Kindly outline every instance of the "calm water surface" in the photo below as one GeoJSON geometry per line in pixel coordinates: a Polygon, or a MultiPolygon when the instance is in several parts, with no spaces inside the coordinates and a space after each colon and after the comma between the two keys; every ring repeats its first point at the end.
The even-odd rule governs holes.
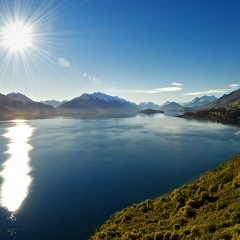
{"type": "Polygon", "coordinates": [[[180,119],[161,114],[153,116],[139,116],[131,118],[95,119],[83,119],[63,118],[23,121],[12,121],[0,122],[0,181],[1,185],[0,194],[0,239],[25,240],[43,240],[47,239],[70,240],[86,240],[93,234],[95,229],[100,225],[112,214],[132,204],[169,192],[175,188],[193,181],[195,177],[208,170],[214,168],[239,152],[240,140],[240,129],[236,127],[203,121],[180,119]]]}

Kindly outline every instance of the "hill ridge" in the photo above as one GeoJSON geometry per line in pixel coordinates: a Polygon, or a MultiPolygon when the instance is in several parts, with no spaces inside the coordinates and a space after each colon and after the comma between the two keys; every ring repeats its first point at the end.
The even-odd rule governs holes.
{"type": "Polygon", "coordinates": [[[95,235],[90,238],[90,240],[109,239],[159,240],[176,239],[235,239],[240,239],[240,206],[239,202],[240,190],[240,153],[217,168],[204,173],[200,178],[193,183],[184,186],[170,193],[159,197],[154,200],[147,200],[139,204],[135,204],[111,216],[100,228],[96,230],[95,235]]]}

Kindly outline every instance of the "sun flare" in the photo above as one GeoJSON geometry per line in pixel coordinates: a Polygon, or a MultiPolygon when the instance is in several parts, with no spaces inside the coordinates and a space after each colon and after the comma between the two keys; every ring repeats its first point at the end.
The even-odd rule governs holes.
{"type": "Polygon", "coordinates": [[[11,50],[16,51],[21,51],[31,46],[32,39],[31,38],[31,31],[30,27],[19,22],[15,22],[15,23],[9,25],[4,28],[2,33],[3,37],[3,45],[11,50]]]}
{"type": "Polygon", "coordinates": [[[60,8],[61,4],[54,4],[55,1],[35,1],[27,0],[25,1],[9,0],[0,1],[0,80],[5,81],[9,78],[14,79],[18,78],[18,82],[23,82],[28,81],[27,84],[34,86],[35,78],[39,77],[39,72],[46,68],[52,71],[57,64],[56,62],[55,49],[62,43],[62,39],[58,37],[63,33],[55,32],[55,23],[58,16],[57,12],[60,8]]]}

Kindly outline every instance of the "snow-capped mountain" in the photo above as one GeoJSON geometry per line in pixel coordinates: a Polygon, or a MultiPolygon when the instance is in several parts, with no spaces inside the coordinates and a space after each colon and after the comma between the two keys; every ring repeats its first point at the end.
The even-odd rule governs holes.
{"type": "MultiPolygon", "coordinates": [[[[125,103],[129,103],[131,102],[127,101],[124,99],[120,98],[116,96],[112,96],[99,92],[95,92],[92,94],[85,93],[80,96],[79,99],[88,100],[101,100],[107,102],[116,102],[125,103]]],[[[133,104],[135,103],[130,103],[132,104],[133,104]]]]}
{"type": "Polygon", "coordinates": [[[195,99],[190,102],[184,104],[180,104],[186,107],[202,106],[208,105],[209,104],[217,99],[215,96],[207,96],[205,95],[201,97],[196,97],[195,99]]]}
{"type": "Polygon", "coordinates": [[[116,96],[111,96],[103,93],[97,92],[95,92],[91,94],[85,93],[80,96],[73,99],[72,100],[61,105],[57,108],[60,112],[67,113],[71,113],[85,115],[105,115],[103,114],[112,115],[121,114],[129,112],[136,112],[139,110],[138,106],[134,103],[118,97],[116,96]]]}

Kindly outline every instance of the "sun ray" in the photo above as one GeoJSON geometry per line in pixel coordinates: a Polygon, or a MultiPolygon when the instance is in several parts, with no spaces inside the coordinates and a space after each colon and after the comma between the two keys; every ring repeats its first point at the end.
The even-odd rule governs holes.
{"type": "Polygon", "coordinates": [[[54,32],[54,23],[60,16],[58,11],[60,7],[65,1],[65,0],[56,5],[56,2],[52,1],[47,1],[45,0],[40,2],[30,1],[5,0],[0,3],[0,52],[1,54],[0,59],[1,63],[0,68],[0,83],[3,82],[6,77],[14,79],[16,76],[20,79],[26,79],[30,81],[34,81],[34,67],[42,71],[43,67],[52,71],[58,72],[56,67],[60,68],[54,55],[54,51],[62,45],[63,39],[59,37],[66,33],[54,32]]]}

